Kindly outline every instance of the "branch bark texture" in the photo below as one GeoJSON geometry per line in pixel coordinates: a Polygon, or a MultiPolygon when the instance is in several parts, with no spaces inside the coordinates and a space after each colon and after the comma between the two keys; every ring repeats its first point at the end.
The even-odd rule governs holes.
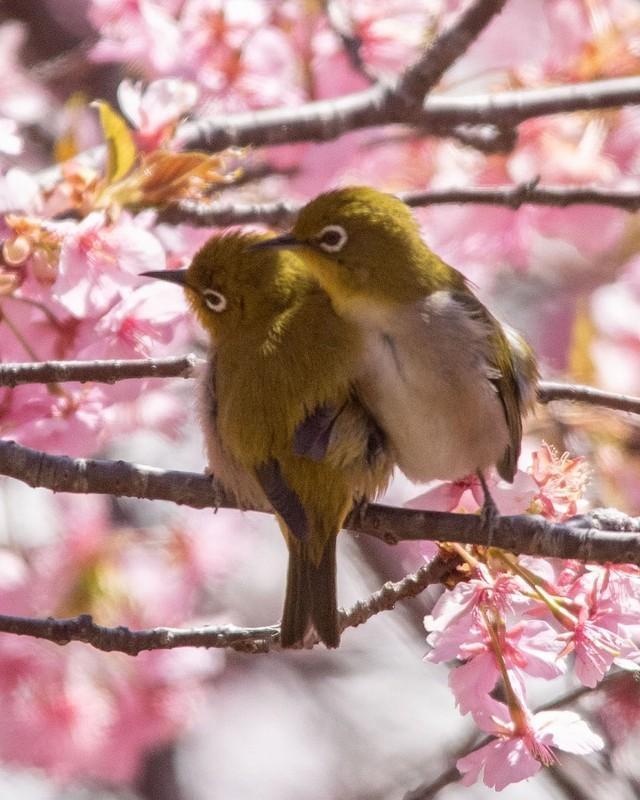
{"type": "MultiPolygon", "coordinates": [[[[550,523],[541,517],[526,515],[503,516],[497,521],[490,541],[479,515],[414,510],[371,504],[365,512],[347,521],[347,528],[393,544],[400,541],[421,540],[495,546],[510,552],[603,563],[607,562],[640,564],[640,519],[612,511],[591,514],[563,524],[550,523]]],[[[203,474],[159,469],[125,462],[54,456],[3,440],[0,444],[0,473],[19,480],[33,487],[47,488],[59,492],[107,494],[153,500],[161,499],[196,508],[237,507],[230,498],[222,498],[219,489],[214,490],[211,478],[203,474]]]]}
{"type": "Polygon", "coordinates": [[[453,63],[459,59],[496,14],[502,10],[506,0],[473,0],[450,27],[441,32],[433,41],[424,54],[392,83],[379,81],[362,91],[333,100],[312,102],[293,109],[275,109],[231,115],[223,120],[201,120],[185,123],[178,132],[178,139],[183,146],[189,149],[219,150],[232,145],[270,145],[305,140],[319,141],[334,138],[350,130],[391,122],[405,122],[424,125],[429,124],[422,119],[424,98],[453,63]]]}
{"type": "MultiPolygon", "coordinates": [[[[510,186],[435,189],[398,193],[398,197],[413,208],[439,204],[465,204],[498,205],[516,211],[524,205],[540,205],[550,207],[564,208],[574,205],[604,205],[635,213],[640,207],[640,185],[635,189],[608,189],[586,186],[541,186],[535,180],[510,186]]],[[[275,227],[285,227],[294,221],[303,204],[287,201],[249,204],[214,201],[209,203],[182,201],[161,210],[158,221],[173,224],[187,223],[199,227],[221,227],[254,223],[260,223],[275,227]]]]}
{"type": "MultiPolygon", "coordinates": [[[[113,384],[121,380],[152,378],[193,378],[204,365],[206,361],[192,353],[184,356],[148,359],[79,361],[56,361],[13,363],[0,364],[0,387],[12,388],[19,385],[34,383],[86,382],[98,382],[113,384]]],[[[538,386],[538,402],[545,403],[564,400],[585,403],[636,414],[640,413],[640,397],[636,397],[603,391],[589,386],[543,381],[538,386]]]]}
{"type": "MultiPolygon", "coordinates": [[[[65,645],[72,641],[80,641],[106,652],[121,652],[134,656],[146,650],[171,649],[183,647],[228,648],[245,652],[263,653],[279,649],[279,626],[249,627],[229,625],[189,628],[160,628],[133,630],[123,626],[107,627],[97,624],[90,615],[85,614],[66,619],[43,619],[0,615],[0,632],[29,636],[47,640],[59,645],[65,645]]],[[[380,612],[393,609],[400,600],[417,596],[429,585],[439,582],[450,569],[450,560],[445,556],[436,556],[431,563],[397,582],[388,582],[366,600],[357,602],[350,610],[340,610],[340,631],[362,624],[380,612]]]]}

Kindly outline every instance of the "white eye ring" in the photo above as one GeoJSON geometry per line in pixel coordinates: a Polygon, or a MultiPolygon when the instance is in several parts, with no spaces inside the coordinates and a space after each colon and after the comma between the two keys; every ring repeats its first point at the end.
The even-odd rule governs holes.
{"type": "Polygon", "coordinates": [[[223,294],[215,290],[207,289],[202,292],[202,296],[207,307],[214,312],[221,312],[225,310],[227,306],[227,299],[223,294]]]}
{"type": "Polygon", "coordinates": [[[318,246],[326,252],[335,253],[340,251],[347,242],[348,238],[346,231],[341,225],[328,225],[322,229],[316,239],[318,246]]]}

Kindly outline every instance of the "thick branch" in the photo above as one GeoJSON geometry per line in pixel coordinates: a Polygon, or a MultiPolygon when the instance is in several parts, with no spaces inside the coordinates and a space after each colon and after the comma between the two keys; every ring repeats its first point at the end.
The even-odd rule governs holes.
{"type": "MultiPolygon", "coordinates": [[[[606,205],[635,213],[640,207],[640,189],[607,189],[596,187],[538,186],[536,180],[511,186],[436,189],[398,193],[399,197],[410,206],[417,207],[438,204],[474,204],[506,206],[514,211],[527,204],[564,208],[573,205],[606,205]]],[[[286,226],[294,220],[303,204],[286,201],[260,204],[235,204],[219,202],[204,203],[189,201],[182,201],[159,212],[159,221],[172,224],[188,223],[195,226],[204,227],[239,225],[257,222],[272,226],[286,226]]]]}
{"type": "Polygon", "coordinates": [[[553,87],[504,91],[486,95],[464,96],[450,96],[439,95],[430,97],[424,108],[423,117],[429,124],[453,125],[463,123],[485,123],[514,125],[531,118],[560,113],[610,108],[640,103],[640,77],[628,77],[578,83],[553,87]]]}
{"type": "MultiPolygon", "coordinates": [[[[279,649],[279,626],[243,628],[235,625],[207,626],[189,629],[171,628],[157,628],[142,630],[131,630],[123,626],[109,628],[96,624],[90,615],[84,614],[70,619],[42,619],[0,615],[0,632],[30,636],[47,640],[60,645],[75,641],[85,642],[100,650],[122,652],[134,656],[143,651],[184,647],[228,648],[255,653],[279,649]]],[[[397,601],[417,596],[429,585],[439,582],[450,569],[450,561],[445,557],[436,556],[432,562],[397,582],[387,582],[367,599],[356,603],[350,610],[340,610],[340,631],[362,624],[378,613],[393,609],[397,601]]]]}
{"type": "Polygon", "coordinates": [[[450,66],[461,57],[482,30],[502,8],[506,0],[473,0],[450,27],[439,34],[426,52],[391,85],[380,81],[365,90],[332,100],[309,103],[294,109],[271,109],[228,116],[221,122],[215,120],[201,120],[185,123],[178,131],[177,140],[187,149],[204,149],[216,151],[232,145],[269,145],[305,140],[324,140],[334,138],[347,131],[387,122],[413,122],[421,125],[423,99],[450,66]]]}
{"type": "Polygon", "coordinates": [[[640,78],[633,77],[578,83],[569,85],[464,96],[431,95],[422,107],[409,109],[389,100],[394,97],[388,88],[378,84],[363,91],[331,100],[317,101],[292,108],[267,109],[262,111],[237,113],[224,118],[204,119],[185,123],[179,130],[178,139],[187,149],[202,149],[215,152],[230,146],[272,145],[306,141],[328,141],[352,130],[388,124],[409,124],[440,135],[459,125],[490,124],[505,126],[517,125],[527,119],[558,113],[609,108],[640,103],[640,78]]]}
{"type": "MultiPolygon", "coordinates": [[[[346,521],[349,529],[375,537],[391,544],[406,540],[426,540],[495,546],[511,552],[586,561],[640,564],[640,518],[630,518],[620,512],[598,512],[575,520],[573,524],[553,524],[540,517],[524,515],[499,517],[490,543],[481,519],[475,515],[412,510],[371,504],[365,514],[346,521]]],[[[54,456],[7,441],[0,441],[0,473],[22,481],[33,487],[76,493],[95,493],[154,500],[161,499],[197,508],[215,507],[221,493],[213,490],[210,477],[194,473],[162,470],[121,461],[74,459],[64,456],[54,456]]],[[[235,508],[232,502],[224,501],[224,507],[235,508]]]]}

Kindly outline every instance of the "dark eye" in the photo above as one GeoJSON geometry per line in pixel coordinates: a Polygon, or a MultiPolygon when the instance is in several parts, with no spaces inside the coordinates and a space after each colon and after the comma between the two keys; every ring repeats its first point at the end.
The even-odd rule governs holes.
{"type": "Polygon", "coordinates": [[[328,225],[321,231],[316,240],[320,248],[327,252],[333,253],[338,252],[344,247],[348,239],[347,233],[343,227],[338,225],[328,225]]]}
{"type": "Polygon", "coordinates": [[[215,312],[221,312],[225,310],[227,306],[227,299],[223,294],[215,290],[206,289],[202,293],[203,299],[208,308],[215,312]]]}

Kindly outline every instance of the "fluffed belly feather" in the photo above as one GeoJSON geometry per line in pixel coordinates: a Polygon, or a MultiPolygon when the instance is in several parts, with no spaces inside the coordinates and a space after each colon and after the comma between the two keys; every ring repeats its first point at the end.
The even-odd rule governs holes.
{"type": "Polygon", "coordinates": [[[457,479],[495,464],[502,456],[508,444],[509,432],[501,400],[491,380],[491,370],[486,357],[488,342],[484,325],[466,316],[453,302],[446,304],[446,293],[437,293],[443,296],[430,299],[424,304],[387,320],[388,324],[370,326],[366,339],[366,355],[364,369],[358,381],[360,397],[387,435],[392,456],[409,479],[422,482],[434,479],[457,479]]]}

